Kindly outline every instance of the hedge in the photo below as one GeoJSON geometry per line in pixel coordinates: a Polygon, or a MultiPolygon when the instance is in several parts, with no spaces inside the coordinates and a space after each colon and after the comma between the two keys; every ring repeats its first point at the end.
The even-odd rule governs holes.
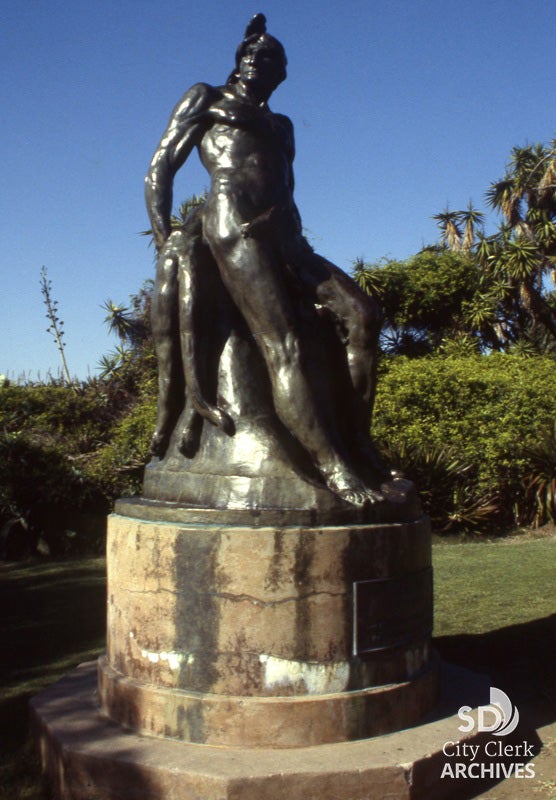
{"type": "Polygon", "coordinates": [[[494,353],[486,356],[445,357],[437,355],[416,359],[397,357],[384,360],[381,365],[372,432],[378,444],[397,461],[406,453],[443,452],[447,459],[458,460],[467,473],[466,481],[477,497],[486,496],[498,499],[500,515],[507,524],[531,521],[533,511],[528,506],[526,491],[532,464],[530,449],[543,445],[551,435],[556,414],[556,362],[553,358],[494,353]]]}

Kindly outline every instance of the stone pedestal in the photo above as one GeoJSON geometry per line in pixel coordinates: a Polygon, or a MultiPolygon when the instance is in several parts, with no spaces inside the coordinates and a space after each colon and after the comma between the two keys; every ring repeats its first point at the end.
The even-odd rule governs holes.
{"type": "MultiPolygon", "coordinates": [[[[437,706],[439,665],[430,649],[432,602],[430,534],[427,519],[389,524],[286,525],[261,514],[247,523],[248,513],[239,513],[234,522],[212,509],[188,509],[142,501],[120,501],[108,524],[108,648],[98,663],[84,664],[31,701],[32,715],[43,768],[58,800],[284,800],[447,800],[461,791],[470,797],[478,787],[471,781],[441,779],[451,753],[444,754],[445,742],[465,742],[463,764],[486,740],[482,732],[461,733],[457,707],[487,704],[489,683],[478,676],[443,667],[443,697],[437,706]]],[[[516,742],[524,739],[518,727],[516,742]]]]}
{"type": "Polygon", "coordinates": [[[100,706],[109,718],[140,733],[211,745],[253,747],[297,747],[365,738],[414,725],[435,703],[436,673],[429,645],[432,623],[432,585],[430,535],[427,519],[395,525],[359,525],[328,527],[255,527],[179,522],[151,522],[113,514],[108,523],[108,652],[99,665],[100,706]]]}
{"type": "MultiPolygon", "coordinates": [[[[441,778],[444,765],[454,760],[442,754],[444,743],[457,740],[466,747],[466,756],[459,760],[467,765],[471,760],[470,746],[484,745],[484,734],[462,733],[457,729],[461,721],[455,712],[462,702],[472,706],[488,702],[488,681],[464,671],[443,666],[443,684],[457,690],[453,696],[445,692],[438,717],[415,727],[382,736],[310,747],[269,748],[219,747],[192,744],[167,738],[139,735],[112,722],[99,712],[95,694],[96,664],[83,664],[32,701],[33,717],[43,765],[57,799],[64,800],[285,800],[451,800],[455,797],[471,797],[484,788],[484,784],[472,779],[449,780],[441,778]]],[[[515,742],[523,741],[524,731],[519,729],[515,742]]]]}
{"type": "MultiPolygon", "coordinates": [[[[53,699],[56,691],[38,697],[34,704],[44,767],[64,800],[134,798],[143,797],[205,800],[260,795],[248,775],[267,774],[264,797],[273,800],[283,796],[282,782],[270,779],[276,770],[260,767],[276,754],[277,764],[292,765],[277,754],[299,752],[321,764],[322,772],[304,774],[292,797],[316,797],[327,782],[329,762],[348,753],[340,748],[414,726],[434,707],[438,693],[438,664],[429,646],[432,627],[432,582],[430,528],[424,516],[413,521],[324,525],[295,524],[279,515],[184,508],[155,501],[120,501],[108,524],[108,652],[97,662],[98,682],[94,700],[90,670],[69,677],[64,685],[68,703],[53,699]],[[180,747],[184,757],[177,774],[167,765],[179,758],[180,747]],[[239,783],[225,778],[227,769],[240,774],[239,783]],[[168,764],[157,766],[158,754],[168,752],[168,764]],[[81,722],[85,736],[71,737],[81,722]],[[119,741],[111,761],[109,742],[119,741]],[[165,789],[170,768],[173,789],[165,789]],[[160,788],[148,794],[147,783],[160,788]]],[[[364,797],[372,765],[351,763],[355,750],[350,750],[350,764],[333,778],[334,794],[346,779],[352,787],[350,797],[364,797]]],[[[403,779],[398,794],[392,784],[390,797],[406,797],[403,779]]]]}

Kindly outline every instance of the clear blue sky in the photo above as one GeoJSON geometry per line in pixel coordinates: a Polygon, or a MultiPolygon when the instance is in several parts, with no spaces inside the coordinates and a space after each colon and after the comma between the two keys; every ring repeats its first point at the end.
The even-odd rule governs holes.
{"type": "MultiPolygon", "coordinates": [[[[283,42],[289,58],[288,78],[271,99],[271,108],[292,117],[296,131],[296,199],[311,242],[318,251],[348,270],[354,258],[406,257],[438,238],[432,215],[446,207],[464,208],[471,198],[480,207],[489,182],[502,177],[511,146],[550,139],[555,135],[554,96],[556,10],[545,0],[383,0],[379,2],[285,0],[172,3],[147,0],[4,0],[1,13],[0,48],[2,119],[0,138],[4,177],[1,196],[2,322],[0,372],[34,378],[59,369],[58,352],[47,332],[39,284],[40,266],[46,265],[65,326],[70,371],[82,378],[95,373],[100,356],[116,346],[104,327],[101,305],[108,298],[124,303],[153,273],[153,255],[138,232],[149,226],[143,202],[143,177],[172,108],[185,90],[195,82],[223,83],[232,67],[234,54],[249,17],[258,10],[267,14],[269,31],[283,42]]],[[[194,153],[176,184],[176,201],[205,188],[208,183],[194,153]]]]}

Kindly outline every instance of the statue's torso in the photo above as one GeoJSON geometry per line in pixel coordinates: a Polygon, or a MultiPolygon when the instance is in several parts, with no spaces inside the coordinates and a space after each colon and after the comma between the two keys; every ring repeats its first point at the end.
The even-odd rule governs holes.
{"type": "Polygon", "coordinates": [[[260,108],[238,99],[230,92],[223,91],[218,99],[210,105],[205,118],[208,124],[199,142],[200,157],[212,180],[211,194],[218,193],[241,198],[257,212],[274,205],[287,206],[293,202],[291,162],[293,157],[293,140],[291,123],[286,117],[272,113],[266,108],[260,108]]]}

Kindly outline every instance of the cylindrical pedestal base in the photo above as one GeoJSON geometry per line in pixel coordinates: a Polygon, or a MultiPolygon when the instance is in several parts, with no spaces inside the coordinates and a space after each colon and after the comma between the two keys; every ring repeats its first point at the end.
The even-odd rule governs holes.
{"type": "Polygon", "coordinates": [[[103,711],[114,720],[140,732],[200,743],[250,747],[295,747],[364,738],[414,725],[434,704],[436,696],[436,666],[429,649],[432,620],[432,586],[430,535],[427,519],[399,524],[272,528],[178,522],[154,522],[112,515],[108,527],[108,653],[100,663],[99,687],[103,711]]]}

